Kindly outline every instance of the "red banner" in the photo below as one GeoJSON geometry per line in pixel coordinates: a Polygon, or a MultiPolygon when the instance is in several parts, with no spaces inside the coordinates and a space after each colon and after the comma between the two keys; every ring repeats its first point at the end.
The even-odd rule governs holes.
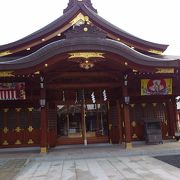
{"type": "Polygon", "coordinates": [[[26,99],[25,90],[25,83],[21,82],[17,82],[19,83],[0,83],[0,100],[22,100],[26,99]]]}

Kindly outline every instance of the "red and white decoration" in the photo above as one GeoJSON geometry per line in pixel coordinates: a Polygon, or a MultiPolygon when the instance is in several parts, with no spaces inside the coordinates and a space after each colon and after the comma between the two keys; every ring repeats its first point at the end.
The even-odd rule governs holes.
{"type": "Polygon", "coordinates": [[[0,83],[0,100],[22,100],[26,99],[25,92],[25,83],[19,82],[21,83],[17,82],[19,83],[0,83]]]}

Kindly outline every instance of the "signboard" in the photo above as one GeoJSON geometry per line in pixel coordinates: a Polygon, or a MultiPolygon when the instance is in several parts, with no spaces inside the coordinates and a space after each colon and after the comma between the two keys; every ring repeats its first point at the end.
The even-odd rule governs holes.
{"type": "Polygon", "coordinates": [[[24,100],[26,99],[25,90],[25,83],[23,82],[18,82],[14,83],[0,83],[0,100],[24,100]]]}
{"type": "Polygon", "coordinates": [[[172,95],[172,79],[142,79],[141,82],[141,94],[142,96],[149,95],[172,95]]]}

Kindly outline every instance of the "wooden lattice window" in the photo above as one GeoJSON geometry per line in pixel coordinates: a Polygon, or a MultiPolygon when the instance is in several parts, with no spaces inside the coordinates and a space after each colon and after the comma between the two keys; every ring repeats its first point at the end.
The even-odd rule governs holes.
{"type": "Polygon", "coordinates": [[[0,110],[0,128],[1,130],[4,126],[3,111],[4,110],[0,110]]]}
{"type": "Polygon", "coordinates": [[[138,122],[143,121],[144,117],[143,106],[142,108],[141,104],[136,104],[133,109],[134,111],[134,121],[138,122]]]}
{"type": "Polygon", "coordinates": [[[8,114],[7,121],[7,125],[9,129],[13,129],[16,128],[16,122],[17,124],[16,119],[16,110],[15,109],[11,109],[7,112],[8,114]]]}
{"type": "Polygon", "coordinates": [[[155,107],[156,111],[156,116],[158,120],[162,122],[166,121],[166,109],[164,105],[162,104],[157,104],[156,109],[155,107]]]}
{"type": "Polygon", "coordinates": [[[32,127],[38,129],[40,128],[40,111],[38,110],[33,110],[32,113],[32,127]]]}
{"type": "Polygon", "coordinates": [[[20,113],[20,124],[21,128],[25,128],[24,129],[28,128],[29,124],[28,123],[28,111],[26,110],[21,110],[20,113]]]}

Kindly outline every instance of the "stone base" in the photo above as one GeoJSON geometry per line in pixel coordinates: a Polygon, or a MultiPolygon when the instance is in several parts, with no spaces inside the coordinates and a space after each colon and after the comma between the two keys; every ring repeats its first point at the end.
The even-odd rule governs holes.
{"type": "Polygon", "coordinates": [[[132,149],[132,143],[125,143],[125,148],[128,149],[132,149]]]}
{"type": "Polygon", "coordinates": [[[40,153],[47,153],[48,152],[48,148],[46,147],[41,147],[40,149],[40,153]]]}
{"type": "Polygon", "coordinates": [[[87,139],[84,139],[84,145],[87,146],[87,139]]]}

